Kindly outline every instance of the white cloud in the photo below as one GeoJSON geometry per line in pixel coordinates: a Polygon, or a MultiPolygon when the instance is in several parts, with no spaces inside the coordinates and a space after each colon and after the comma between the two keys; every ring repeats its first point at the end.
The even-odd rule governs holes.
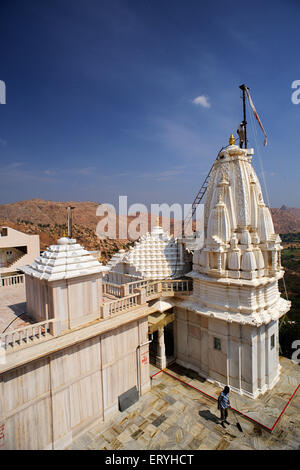
{"type": "Polygon", "coordinates": [[[192,102],[197,105],[199,105],[206,108],[210,108],[211,106],[210,102],[208,97],[204,95],[201,95],[195,98],[194,98],[192,102]]]}

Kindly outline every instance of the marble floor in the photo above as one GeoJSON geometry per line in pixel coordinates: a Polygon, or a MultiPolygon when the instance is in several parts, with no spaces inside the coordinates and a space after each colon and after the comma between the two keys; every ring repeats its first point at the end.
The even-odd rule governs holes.
{"type": "MultiPolygon", "coordinates": [[[[273,449],[300,449],[300,388],[296,393],[272,432],[272,433],[256,423],[240,415],[237,416],[244,432],[238,430],[234,414],[229,410],[229,419],[230,425],[223,429],[220,424],[216,401],[177,380],[177,378],[216,398],[221,390],[201,378],[195,373],[174,364],[153,377],[151,391],[142,396],[139,401],[123,412],[118,412],[107,422],[96,426],[73,441],[69,449],[126,450],[176,450],[273,449]]],[[[273,390],[254,400],[231,393],[231,405],[251,418],[271,428],[300,382],[300,367],[285,358],[281,358],[282,371],[280,380],[273,390]]],[[[159,370],[152,366],[151,375],[155,374],[159,370]]]]}

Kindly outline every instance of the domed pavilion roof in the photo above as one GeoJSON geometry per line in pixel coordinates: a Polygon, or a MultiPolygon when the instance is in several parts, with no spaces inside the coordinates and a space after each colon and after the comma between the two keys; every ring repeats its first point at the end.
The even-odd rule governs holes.
{"type": "Polygon", "coordinates": [[[92,255],[73,239],[64,237],[59,239],[57,245],[52,245],[38,258],[34,262],[31,266],[27,266],[22,269],[23,272],[29,275],[42,280],[52,281],[66,279],[98,273],[99,273],[107,269],[99,263],[92,255]]]}
{"type": "Polygon", "coordinates": [[[111,260],[108,264],[112,271],[120,272],[121,265],[124,267],[127,274],[135,275],[141,278],[150,279],[162,279],[182,276],[184,265],[180,260],[179,246],[176,239],[163,230],[163,228],[158,225],[153,228],[150,234],[149,232],[142,236],[127,252],[120,250],[111,260]]]}

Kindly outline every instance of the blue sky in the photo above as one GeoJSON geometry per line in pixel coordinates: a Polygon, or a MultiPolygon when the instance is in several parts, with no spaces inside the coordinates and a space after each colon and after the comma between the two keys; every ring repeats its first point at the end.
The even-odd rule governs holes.
{"type": "MultiPolygon", "coordinates": [[[[239,84],[246,83],[250,88],[253,99],[268,135],[268,146],[263,148],[263,135],[257,127],[259,154],[254,157],[254,165],[261,179],[261,161],[263,165],[271,206],[276,207],[286,204],[293,207],[300,207],[299,162],[299,141],[300,105],[291,104],[292,82],[300,78],[299,43],[300,1],[250,1],[244,11],[242,2],[217,0],[213,2],[165,0],[45,0],[41,1],[2,0],[0,8],[1,80],[6,82],[6,105],[0,105],[0,202],[7,203],[35,197],[52,200],[85,200],[116,203],[119,195],[128,195],[128,203],[191,203],[220,148],[227,145],[229,136],[237,127],[242,118],[239,84]],[[193,100],[200,96],[206,97],[208,102],[195,104],[193,100]]],[[[252,129],[249,124],[249,146],[256,146],[252,129]]]]}

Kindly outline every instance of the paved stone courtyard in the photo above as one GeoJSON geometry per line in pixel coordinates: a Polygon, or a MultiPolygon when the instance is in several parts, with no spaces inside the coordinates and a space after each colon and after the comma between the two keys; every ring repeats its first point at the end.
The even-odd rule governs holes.
{"type": "MultiPolygon", "coordinates": [[[[112,419],[95,427],[72,442],[70,449],[101,450],[184,450],[267,449],[300,449],[300,389],[296,394],[279,421],[272,433],[253,422],[239,415],[238,418],[243,430],[242,434],[237,428],[234,415],[229,410],[229,420],[231,424],[224,429],[220,426],[217,402],[162,372],[153,377],[151,391],[142,396],[139,401],[123,412],[116,413],[112,419]]],[[[272,426],[300,382],[300,367],[281,357],[282,372],[280,381],[271,392],[265,393],[260,399],[254,400],[231,393],[231,402],[232,406],[269,427],[272,426]]],[[[221,390],[200,378],[196,373],[173,364],[166,371],[206,393],[216,397],[221,390]]],[[[151,375],[155,374],[159,370],[151,366],[151,375]]]]}
{"type": "Polygon", "coordinates": [[[0,333],[2,333],[7,327],[7,331],[9,331],[23,327],[31,323],[32,319],[26,315],[18,316],[19,315],[26,311],[26,301],[25,284],[19,284],[17,285],[9,286],[0,288],[0,333]]]}

